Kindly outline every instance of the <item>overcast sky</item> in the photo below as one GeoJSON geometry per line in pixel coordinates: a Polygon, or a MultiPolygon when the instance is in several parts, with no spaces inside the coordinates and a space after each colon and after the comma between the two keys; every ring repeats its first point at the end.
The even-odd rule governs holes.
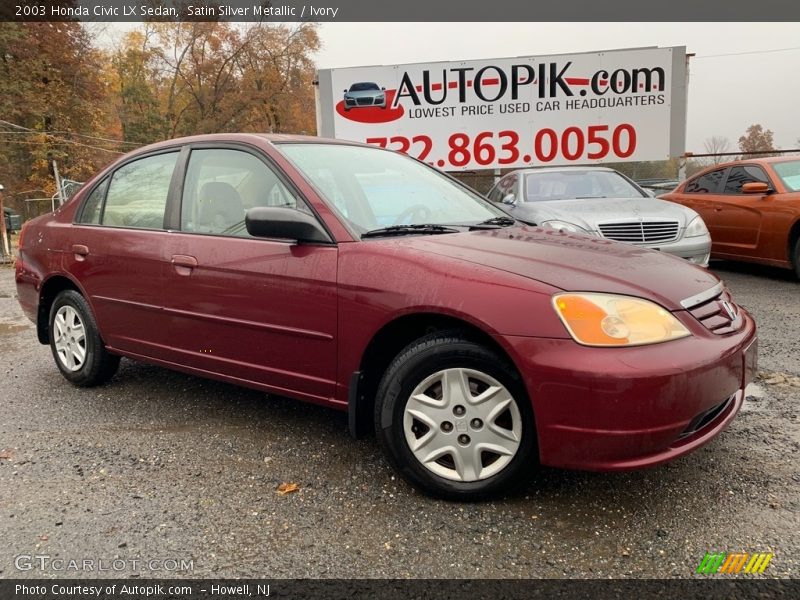
{"type": "Polygon", "coordinates": [[[687,151],[702,152],[706,138],[716,135],[729,138],[733,150],[737,149],[737,140],[750,124],[759,123],[774,131],[776,145],[781,148],[797,148],[800,135],[800,24],[790,23],[473,23],[325,23],[319,29],[323,47],[315,58],[319,68],[328,68],[383,64],[493,58],[565,53],[645,46],[687,46],[687,52],[696,54],[691,63],[688,116],[687,151]],[[786,51],[716,57],[720,54],[747,53],[794,47],[786,51]]]}

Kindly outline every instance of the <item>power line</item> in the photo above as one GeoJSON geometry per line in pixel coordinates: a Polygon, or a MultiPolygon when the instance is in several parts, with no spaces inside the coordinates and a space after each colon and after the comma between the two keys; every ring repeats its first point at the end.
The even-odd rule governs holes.
{"type": "Polygon", "coordinates": [[[67,135],[76,136],[93,140],[104,141],[121,145],[142,146],[139,143],[94,136],[64,130],[58,131],[50,131],[26,130],[24,131],[0,131],[0,134],[7,135],[67,135]]]}
{"type": "Polygon", "coordinates": [[[695,56],[692,60],[732,56],[752,55],[772,53],[800,50],[800,46],[797,47],[792,47],[751,51],[738,52],[717,54],[713,55],[703,55],[695,56]]]}
{"type": "MultiPolygon", "coordinates": [[[[116,154],[124,154],[124,152],[117,151],[102,147],[83,143],[55,136],[47,132],[41,132],[1,119],[0,118],[0,123],[22,131],[31,132],[35,134],[46,135],[50,138],[49,143],[54,144],[65,144],[78,146],[116,154]]],[[[38,142],[16,141],[15,143],[34,145],[38,145],[38,142]]]]}
{"type": "MultiPolygon", "coordinates": [[[[53,137],[47,141],[47,145],[70,145],[82,147],[120,155],[125,154],[124,152],[112,150],[107,148],[85,144],[71,140],[62,139],[53,137]]],[[[13,140],[11,143],[24,145],[41,146],[41,142],[28,141],[24,140],[13,140]]]]}
{"type": "MultiPolygon", "coordinates": [[[[64,143],[88,148],[116,154],[124,154],[124,152],[117,151],[102,147],[83,143],[55,136],[50,132],[39,131],[26,127],[1,119],[0,123],[22,131],[18,133],[27,133],[39,135],[45,135],[52,139],[51,142],[58,141],[64,143]]],[[[97,138],[83,134],[73,134],[96,139],[102,139],[118,143],[125,143],[130,144],[130,142],[123,142],[116,140],[110,140],[107,138],[97,138]]],[[[60,132],[72,135],[74,132],[60,132]]],[[[11,132],[0,132],[1,133],[13,133],[11,132]]],[[[19,141],[15,143],[25,143],[19,141]]]]}

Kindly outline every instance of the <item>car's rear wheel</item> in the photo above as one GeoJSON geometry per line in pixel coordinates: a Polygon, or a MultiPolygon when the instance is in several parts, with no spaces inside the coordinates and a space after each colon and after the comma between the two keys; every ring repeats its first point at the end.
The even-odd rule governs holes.
{"type": "Polygon", "coordinates": [[[535,446],[535,434],[532,410],[523,384],[515,369],[493,351],[455,332],[432,334],[415,342],[402,351],[387,369],[377,392],[375,419],[378,438],[389,461],[405,479],[427,493],[448,499],[471,500],[489,497],[508,490],[512,485],[524,482],[531,471],[535,446]]]}
{"type": "Polygon", "coordinates": [[[50,346],[57,366],[65,378],[77,386],[88,387],[100,384],[110,379],[118,369],[120,358],[107,352],[98,330],[92,311],[84,297],[74,290],[65,290],[58,295],[51,306],[49,325],[50,346]]]}

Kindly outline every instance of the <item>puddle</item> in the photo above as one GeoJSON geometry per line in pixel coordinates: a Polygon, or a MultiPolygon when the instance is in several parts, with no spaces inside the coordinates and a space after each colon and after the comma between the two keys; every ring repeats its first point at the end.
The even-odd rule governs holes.
{"type": "Polygon", "coordinates": [[[0,323],[0,336],[9,335],[25,330],[30,328],[31,326],[26,324],[10,323],[0,323]]]}

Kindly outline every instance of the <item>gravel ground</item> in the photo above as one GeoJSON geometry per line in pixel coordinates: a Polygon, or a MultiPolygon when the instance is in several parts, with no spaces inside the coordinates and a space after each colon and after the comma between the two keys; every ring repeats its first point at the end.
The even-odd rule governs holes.
{"type": "MultiPolygon", "coordinates": [[[[109,385],[89,390],[74,389],[57,373],[48,348],[37,343],[33,326],[22,316],[16,301],[11,269],[0,270],[0,577],[43,576],[42,571],[16,571],[16,555],[129,561],[123,572],[86,573],[82,576],[166,576],[164,571],[144,571],[132,566],[132,559],[193,560],[192,577],[497,577],[690,577],[706,551],[767,551],[775,553],[766,576],[799,577],[800,521],[800,462],[800,285],[788,272],[720,263],[712,266],[728,283],[736,299],[754,313],[760,328],[760,375],[738,419],[711,445],[672,464],[641,472],[608,475],[544,469],[525,491],[499,501],[460,505],[428,499],[392,475],[373,440],[353,441],[346,432],[346,416],[333,411],[127,361],[109,385]],[[275,491],[283,482],[297,483],[300,490],[282,496],[275,491]]],[[[49,570],[48,576],[77,575],[49,570]]]]}

